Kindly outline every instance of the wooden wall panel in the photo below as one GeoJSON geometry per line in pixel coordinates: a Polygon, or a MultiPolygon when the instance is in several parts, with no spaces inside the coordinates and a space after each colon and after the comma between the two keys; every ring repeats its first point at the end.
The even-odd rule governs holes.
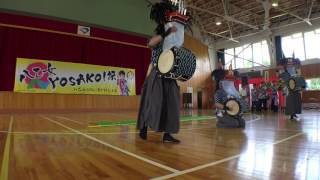
{"type": "Polygon", "coordinates": [[[193,107],[196,108],[198,107],[197,97],[197,93],[198,91],[202,91],[202,106],[205,110],[205,108],[209,108],[212,106],[213,90],[213,81],[211,77],[210,61],[209,58],[208,47],[199,41],[189,36],[185,36],[185,40],[184,47],[191,50],[195,55],[197,59],[197,67],[196,71],[194,75],[189,81],[185,82],[179,82],[180,88],[180,92],[181,94],[187,92],[187,87],[193,87],[193,107]]]}
{"type": "Polygon", "coordinates": [[[87,111],[110,110],[117,110],[136,109],[138,108],[140,96],[132,96],[128,97],[120,96],[112,96],[90,95],[71,95],[49,94],[30,94],[7,92],[3,92],[3,90],[0,94],[0,112],[33,111],[87,111]]]}
{"type": "Polygon", "coordinates": [[[319,64],[315,64],[303,65],[301,69],[301,71],[302,75],[306,78],[316,78],[318,77],[319,79],[320,75],[320,61],[319,64]]]}
{"type": "Polygon", "coordinates": [[[320,103],[320,91],[303,91],[302,96],[302,102],[305,103],[320,103]]]}
{"type": "MultiPolygon", "coordinates": [[[[301,68],[302,74],[306,79],[313,78],[320,78],[320,64],[308,64],[310,65],[305,65],[301,68]]],[[[320,103],[320,91],[304,91],[302,94],[302,102],[305,103],[320,103]]]]}

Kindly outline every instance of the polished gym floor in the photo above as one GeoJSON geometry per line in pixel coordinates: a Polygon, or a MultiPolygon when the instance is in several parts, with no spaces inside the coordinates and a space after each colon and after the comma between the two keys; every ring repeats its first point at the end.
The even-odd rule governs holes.
{"type": "Polygon", "coordinates": [[[73,179],[77,180],[124,179],[229,179],[320,179],[320,112],[313,110],[303,112],[300,121],[289,121],[282,112],[277,114],[269,112],[256,114],[245,114],[247,125],[246,130],[238,129],[219,129],[215,127],[216,120],[214,116],[214,111],[187,111],[181,112],[181,132],[175,136],[183,142],[179,144],[161,143],[161,133],[150,132],[146,142],[140,139],[135,128],[136,111],[126,111],[97,113],[33,114],[0,114],[0,145],[1,179],[18,180],[44,180],[49,179],[56,180],[73,179]]]}

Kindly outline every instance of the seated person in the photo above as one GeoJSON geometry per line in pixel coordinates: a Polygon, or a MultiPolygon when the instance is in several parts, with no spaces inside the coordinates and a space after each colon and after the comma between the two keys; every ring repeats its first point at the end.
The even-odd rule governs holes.
{"type": "Polygon", "coordinates": [[[228,96],[226,92],[222,87],[222,81],[219,82],[219,87],[216,91],[215,96],[215,103],[217,119],[218,119],[217,123],[217,127],[220,128],[245,128],[245,120],[240,116],[242,115],[232,116],[228,115],[226,112],[226,110],[230,110],[230,107],[228,107],[224,105],[228,99],[228,96]]]}

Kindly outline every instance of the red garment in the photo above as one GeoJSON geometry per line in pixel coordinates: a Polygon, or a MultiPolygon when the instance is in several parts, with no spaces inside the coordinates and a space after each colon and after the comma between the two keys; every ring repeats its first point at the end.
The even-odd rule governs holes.
{"type": "Polygon", "coordinates": [[[279,106],[282,108],[286,107],[285,106],[285,96],[284,96],[282,91],[280,91],[282,90],[278,91],[279,101],[279,106]]]}

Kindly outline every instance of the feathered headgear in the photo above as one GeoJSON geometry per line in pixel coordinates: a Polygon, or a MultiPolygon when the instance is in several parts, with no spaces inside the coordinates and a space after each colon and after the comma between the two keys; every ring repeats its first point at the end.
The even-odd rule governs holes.
{"type": "Polygon", "coordinates": [[[176,6],[173,6],[169,0],[163,0],[163,1],[159,3],[154,3],[156,4],[152,5],[150,15],[150,19],[154,21],[158,24],[164,24],[166,20],[166,13],[175,11],[176,10],[177,10],[176,6]]]}
{"type": "MultiPolygon", "coordinates": [[[[180,10],[181,10],[178,5],[173,3],[172,0],[162,0],[162,2],[159,2],[152,5],[150,15],[150,19],[156,22],[158,25],[155,31],[158,34],[160,34],[164,32],[164,25],[168,20],[168,14],[172,13],[173,12],[177,12],[180,10]]],[[[184,14],[189,17],[187,18],[190,19],[190,14],[184,14]]],[[[189,28],[190,24],[187,24],[188,28],[189,28]]],[[[189,21],[188,23],[190,23],[189,21]]]]}

